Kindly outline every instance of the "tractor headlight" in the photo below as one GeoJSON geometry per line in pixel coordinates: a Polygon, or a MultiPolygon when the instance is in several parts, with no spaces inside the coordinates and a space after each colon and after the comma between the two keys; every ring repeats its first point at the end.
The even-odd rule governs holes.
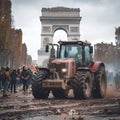
{"type": "Polygon", "coordinates": [[[61,71],[63,73],[67,72],[67,69],[66,68],[62,68],[61,71]]]}

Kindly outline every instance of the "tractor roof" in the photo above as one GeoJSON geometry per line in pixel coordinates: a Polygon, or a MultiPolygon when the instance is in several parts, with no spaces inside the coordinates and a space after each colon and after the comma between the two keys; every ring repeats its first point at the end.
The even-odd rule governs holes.
{"type": "Polygon", "coordinates": [[[87,45],[91,45],[91,43],[87,41],[60,41],[57,43],[62,44],[74,44],[87,45]]]}

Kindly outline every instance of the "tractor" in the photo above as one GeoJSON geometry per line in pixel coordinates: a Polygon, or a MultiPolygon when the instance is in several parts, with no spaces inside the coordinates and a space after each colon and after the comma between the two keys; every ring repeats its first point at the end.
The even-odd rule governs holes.
{"type": "Polygon", "coordinates": [[[65,98],[68,96],[69,90],[73,89],[73,94],[75,99],[81,99],[100,98],[104,98],[106,93],[107,83],[106,73],[105,66],[103,62],[99,61],[94,62],[92,58],[93,52],[93,47],[89,42],[85,41],[59,41],[58,44],[54,44],[50,43],[46,45],[46,52],[50,52],[50,55],[48,63],[47,68],[39,68],[39,72],[33,77],[32,82],[32,93],[35,99],[47,99],[49,95],[51,91],[53,95],[55,98],[65,98]]]}

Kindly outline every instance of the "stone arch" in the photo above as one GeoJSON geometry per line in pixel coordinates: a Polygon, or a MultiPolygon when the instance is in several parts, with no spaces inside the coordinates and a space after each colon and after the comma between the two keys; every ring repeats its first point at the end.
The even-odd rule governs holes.
{"type": "Polygon", "coordinates": [[[68,40],[68,34],[66,30],[67,29],[60,28],[58,28],[54,30],[53,35],[53,43],[58,43],[58,41],[62,40],[66,40],[64,41],[68,40]]]}
{"type": "Polygon", "coordinates": [[[57,27],[53,28],[52,32],[53,30],[53,34],[58,30],[64,30],[66,33],[67,35],[69,33],[69,29],[67,27],[61,26],[55,26],[57,27]]]}
{"type": "Polygon", "coordinates": [[[74,8],[58,7],[55,7],[51,8],[42,8],[42,16],[40,16],[41,26],[41,48],[44,48],[47,43],[52,42],[53,42],[53,36],[55,31],[59,29],[63,29],[67,34],[68,40],[80,40],[80,23],[81,19],[80,14],[80,9],[78,8],[74,8]]]}

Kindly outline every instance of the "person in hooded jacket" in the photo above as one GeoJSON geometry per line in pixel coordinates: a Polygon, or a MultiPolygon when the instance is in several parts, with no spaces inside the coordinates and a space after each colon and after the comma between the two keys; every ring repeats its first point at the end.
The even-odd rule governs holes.
{"type": "Polygon", "coordinates": [[[24,92],[28,90],[29,82],[31,80],[32,74],[31,76],[31,71],[29,70],[27,66],[23,66],[23,70],[21,74],[21,78],[23,82],[23,90],[24,92]]]}

